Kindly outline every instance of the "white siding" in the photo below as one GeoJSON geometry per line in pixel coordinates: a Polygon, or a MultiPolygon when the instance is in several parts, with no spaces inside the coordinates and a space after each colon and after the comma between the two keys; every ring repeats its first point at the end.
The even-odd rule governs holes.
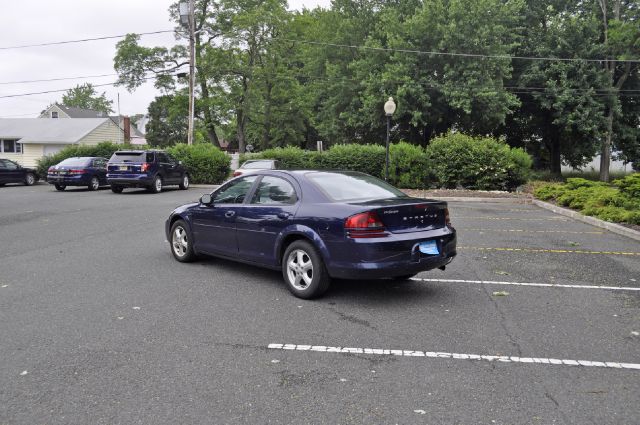
{"type": "Polygon", "coordinates": [[[110,119],[98,127],[79,141],[79,144],[90,145],[95,145],[107,141],[115,143],[122,143],[124,138],[123,131],[110,119]]]}
{"type": "Polygon", "coordinates": [[[39,116],[39,118],[52,118],[51,116],[51,112],[57,112],[58,114],[58,119],[63,118],[70,118],[68,114],[67,114],[60,108],[56,105],[53,105],[47,109],[44,113],[39,116]]]}
{"type": "Polygon", "coordinates": [[[0,153],[0,158],[13,160],[23,166],[28,167],[35,167],[37,164],[37,160],[42,157],[44,152],[42,144],[22,144],[23,153],[0,153]]]}

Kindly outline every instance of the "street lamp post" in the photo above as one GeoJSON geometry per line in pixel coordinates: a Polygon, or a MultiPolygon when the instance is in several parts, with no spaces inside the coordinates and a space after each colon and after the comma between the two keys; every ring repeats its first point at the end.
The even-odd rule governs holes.
{"type": "Polygon", "coordinates": [[[388,181],[389,175],[389,155],[390,133],[390,120],[396,109],[396,105],[392,97],[389,97],[388,101],[384,104],[384,108],[385,114],[387,118],[386,146],[385,176],[385,181],[388,181]]]}
{"type": "Polygon", "coordinates": [[[189,106],[188,129],[188,145],[193,145],[194,120],[194,90],[195,80],[194,76],[195,72],[195,36],[194,31],[195,27],[194,4],[194,0],[188,0],[188,2],[181,2],[179,5],[180,20],[181,24],[187,28],[189,32],[189,106]]]}

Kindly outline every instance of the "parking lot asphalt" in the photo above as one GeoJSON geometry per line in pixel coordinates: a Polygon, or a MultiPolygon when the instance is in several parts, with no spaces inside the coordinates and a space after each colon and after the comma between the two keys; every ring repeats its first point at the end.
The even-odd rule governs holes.
{"type": "Polygon", "coordinates": [[[530,205],[450,202],[452,221],[458,232],[459,255],[446,270],[421,273],[412,281],[335,281],[327,294],[319,300],[305,301],[290,296],[279,273],[211,258],[184,265],[173,260],[163,230],[164,221],[174,206],[196,200],[206,189],[168,190],[158,195],[130,189],[119,196],[108,190],[69,189],[59,193],[43,183],[32,187],[6,186],[0,192],[0,424],[203,424],[216,423],[333,424],[640,424],[640,243],[530,205]]]}

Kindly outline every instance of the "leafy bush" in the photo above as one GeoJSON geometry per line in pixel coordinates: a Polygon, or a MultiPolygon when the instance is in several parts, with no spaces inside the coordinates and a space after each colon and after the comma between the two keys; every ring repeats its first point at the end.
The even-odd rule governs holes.
{"type": "Polygon", "coordinates": [[[315,151],[306,151],[296,147],[286,147],[282,148],[278,147],[278,148],[269,149],[256,154],[246,154],[241,157],[240,162],[242,163],[247,160],[252,159],[274,159],[279,161],[282,169],[313,169],[318,168],[318,158],[320,154],[315,151]]]}
{"type": "Polygon", "coordinates": [[[422,147],[403,142],[390,146],[390,161],[389,170],[390,182],[396,186],[405,189],[422,189],[428,186],[429,176],[430,178],[429,167],[427,157],[422,147]]]}
{"type": "Polygon", "coordinates": [[[145,149],[148,147],[139,145],[119,144],[108,142],[104,142],[97,145],[70,145],[64,148],[55,154],[46,156],[38,160],[36,169],[40,176],[46,176],[49,167],[57,164],[65,159],[73,157],[104,157],[109,159],[115,151],[126,149],[145,149]]]}
{"type": "Polygon", "coordinates": [[[534,196],[543,200],[551,200],[560,205],[580,210],[583,214],[596,217],[606,221],[640,224],[640,173],[631,175],[619,180],[615,180],[612,185],[606,183],[593,181],[580,178],[569,178],[566,184],[550,183],[537,188],[534,192],[534,196]]]}
{"type": "Polygon", "coordinates": [[[357,144],[346,144],[342,145],[334,145],[329,150],[322,153],[319,157],[319,168],[326,169],[360,171],[380,178],[384,178],[385,155],[385,147],[379,145],[367,144],[363,145],[357,144]]]}
{"type": "Polygon", "coordinates": [[[228,175],[230,171],[230,157],[219,149],[210,144],[197,144],[191,145],[182,144],[178,144],[167,149],[169,153],[182,162],[189,172],[192,183],[199,183],[214,184],[221,183],[228,175]]]}
{"type": "Polygon", "coordinates": [[[451,188],[461,187],[473,189],[490,190],[494,189],[511,190],[526,182],[532,163],[531,157],[521,149],[517,148],[512,149],[506,143],[487,137],[473,137],[458,133],[449,133],[431,141],[426,150],[429,167],[434,175],[437,184],[444,187],[451,188]]]}

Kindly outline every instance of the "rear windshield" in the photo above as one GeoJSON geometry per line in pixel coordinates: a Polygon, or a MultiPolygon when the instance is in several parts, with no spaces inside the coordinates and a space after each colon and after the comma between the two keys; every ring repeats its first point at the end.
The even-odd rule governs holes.
{"type": "Polygon", "coordinates": [[[61,166],[87,166],[92,158],[84,158],[80,157],[78,158],[69,158],[62,161],[57,165],[61,166]]]}
{"type": "Polygon", "coordinates": [[[272,161],[251,161],[253,162],[248,162],[243,164],[241,168],[246,169],[270,169],[274,166],[272,161]]]}
{"type": "Polygon", "coordinates": [[[130,162],[139,163],[150,162],[154,162],[154,153],[146,152],[126,152],[115,152],[110,159],[111,162],[130,162]]]}
{"type": "Polygon", "coordinates": [[[400,198],[409,197],[399,190],[379,179],[362,173],[345,173],[315,172],[306,174],[307,178],[333,201],[353,201],[379,199],[400,198]]]}

